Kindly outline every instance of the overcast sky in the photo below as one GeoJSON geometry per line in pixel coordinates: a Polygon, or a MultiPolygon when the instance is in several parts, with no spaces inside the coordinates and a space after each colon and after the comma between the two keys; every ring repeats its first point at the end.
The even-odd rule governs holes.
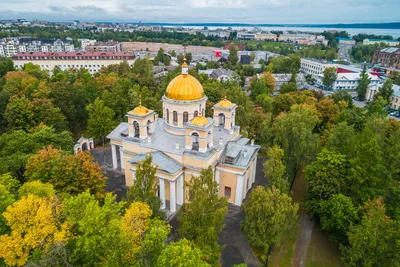
{"type": "Polygon", "coordinates": [[[36,19],[55,21],[70,21],[74,20],[89,21],[170,22],[216,22],[239,23],[342,23],[365,22],[387,22],[400,21],[400,0],[258,0],[130,0],[14,0],[0,0],[0,19],[9,19],[24,18],[29,20],[36,19]]]}

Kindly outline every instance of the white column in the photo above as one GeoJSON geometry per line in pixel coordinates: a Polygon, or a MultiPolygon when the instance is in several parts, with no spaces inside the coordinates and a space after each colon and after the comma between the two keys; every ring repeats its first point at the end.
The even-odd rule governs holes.
{"type": "Polygon", "coordinates": [[[218,186],[218,190],[220,190],[220,170],[216,169],[215,172],[215,181],[217,182],[218,186]]]}
{"type": "Polygon", "coordinates": [[[184,177],[183,172],[179,177],[177,181],[177,203],[178,205],[182,205],[184,201],[184,197],[183,199],[184,193],[184,177]]]}
{"type": "Polygon", "coordinates": [[[256,182],[255,181],[256,172],[257,160],[257,155],[254,160],[253,167],[253,172],[252,183],[256,182]]]}
{"type": "Polygon", "coordinates": [[[134,170],[132,170],[132,183],[134,183],[136,179],[135,176],[136,171],[134,170]]]}
{"type": "Polygon", "coordinates": [[[243,183],[244,179],[243,175],[237,175],[236,195],[235,198],[235,205],[240,206],[242,205],[243,195],[242,196],[243,188],[243,183]]]}
{"type": "Polygon", "coordinates": [[[170,181],[170,211],[172,212],[176,212],[176,196],[175,185],[175,181],[170,181]]]}
{"type": "Polygon", "coordinates": [[[117,158],[116,151],[116,147],[115,145],[111,145],[112,153],[112,157],[113,169],[117,169],[118,167],[117,158]]]}
{"type": "Polygon", "coordinates": [[[121,170],[125,169],[124,168],[124,154],[122,148],[122,146],[119,147],[120,152],[120,156],[121,166],[121,170]]]}
{"type": "Polygon", "coordinates": [[[165,183],[163,178],[159,178],[160,192],[161,205],[161,209],[165,209],[166,208],[165,193],[165,183]]]}

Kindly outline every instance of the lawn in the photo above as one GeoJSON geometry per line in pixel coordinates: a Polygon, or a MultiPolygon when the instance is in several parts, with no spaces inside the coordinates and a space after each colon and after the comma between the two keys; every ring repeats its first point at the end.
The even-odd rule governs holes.
{"type": "Polygon", "coordinates": [[[329,240],[327,233],[321,231],[318,223],[307,223],[309,220],[304,209],[301,204],[305,200],[307,192],[306,189],[306,183],[303,172],[299,172],[294,183],[292,188],[293,196],[293,200],[300,203],[301,207],[298,214],[300,219],[297,230],[286,234],[280,247],[273,247],[268,265],[268,266],[279,267],[303,266],[308,267],[317,267],[321,266],[325,267],[344,266],[340,259],[340,253],[336,244],[329,240]],[[312,225],[314,225],[311,235],[311,238],[304,238],[304,229],[299,228],[307,226],[310,232],[312,225]],[[308,249],[306,252],[306,258],[301,257],[303,249],[308,245],[308,249]],[[299,264],[299,258],[303,258],[305,265],[299,264]],[[304,222],[301,225],[300,222],[304,222]]]}

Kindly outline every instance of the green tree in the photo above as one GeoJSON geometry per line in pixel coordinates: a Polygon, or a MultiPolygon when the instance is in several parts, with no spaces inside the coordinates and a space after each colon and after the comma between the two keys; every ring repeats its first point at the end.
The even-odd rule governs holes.
{"type": "Polygon", "coordinates": [[[0,78],[4,77],[6,74],[6,73],[14,70],[14,65],[12,60],[11,59],[11,58],[0,57],[0,78]]]}
{"type": "Polygon", "coordinates": [[[53,128],[41,124],[33,129],[28,133],[22,130],[14,131],[0,135],[0,174],[10,173],[18,179],[23,180],[23,173],[28,157],[33,153],[37,152],[44,147],[51,144],[65,151],[70,151],[74,143],[70,132],[64,131],[58,134],[53,128]]]}
{"type": "Polygon", "coordinates": [[[11,98],[7,106],[4,116],[8,123],[9,129],[14,130],[24,130],[26,131],[34,127],[34,113],[32,109],[32,106],[29,100],[25,97],[18,97],[16,96],[11,98]]]}
{"type": "Polygon", "coordinates": [[[70,226],[72,233],[75,237],[70,243],[72,250],[70,257],[70,264],[84,266],[106,266],[117,265],[121,266],[122,256],[121,254],[125,251],[122,245],[119,220],[122,209],[126,203],[122,202],[116,202],[114,197],[110,192],[106,195],[103,205],[92,195],[88,192],[81,193],[83,194],[68,198],[65,202],[65,215],[70,226]]]}
{"type": "Polygon", "coordinates": [[[165,55],[164,56],[163,62],[165,66],[169,66],[171,61],[169,56],[165,55]]]}
{"type": "Polygon", "coordinates": [[[371,80],[367,71],[366,67],[365,65],[361,74],[360,73],[360,78],[357,90],[357,97],[359,101],[365,101],[367,89],[371,81],[371,80]]]}
{"type": "Polygon", "coordinates": [[[342,246],[341,248],[343,259],[347,266],[353,267],[364,266],[398,266],[400,263],[400,245],[398,241],[400,240],[400,231],[398,222],[392,220],[387,216],[385,214],[385,209],[381,199],[368,200],[363,207],[364,214],[363,215],[360,224],[352,225],[348,233],[349,246],[342,246]]]}
{"type": "Polygon", "coordinates": [[[88,131],[89,135],[97,139],[101,139],[104,147],[104,141],[105,136],[113,130],[116,125],[114,118],[115,114],[113,110],[106,106],[105,105],[103,100],[98,99],[97,98],[93,104],[89,104],[86,108],[89,114],[88,125],[88,131]]]}
{"type": "Polygon", "coordinates": [[[150,60],[143,58],[145,59],[141,59],[140,58],[136,59],[132,68],[132,72],[138,76],[142,78],[152,78],[154,74],[153,67],[153,65],[150,60]]]}
{"type": "Polygon", "coordinates": [[[11,205],[15,202],[15,196],[9,191],[5,185],[1,184],[0,185],[0,235],[6,234],[9,229],[7,226],[6,220],[5,219],[1,214],[6,211],[7,207],[11,205]]]}
{"type": "Polygon", "coordinates": [[[29,196],[27,195],[32,194],[39,197],[50,197],[56,194],[53,186],[51,184],[47,183],[43,183],[39,181],[33,181],[31,182],[27,182],[22,185],[18,191],[18,195],[20,199],[24,196],[29,196]]]}
{"type": "Polygon", "coordinates": [[[322,81],[325,86],[329,88],[332,87],[333,83],[336,81],[337,77],[337,68],[333,67],[329,67],[324,69],[322,81]]]}
{"type": "Polygon", "coordinates": [[[388,105],[388,103],[382,96],[378,96],[373,102],[368,103],[367,107],[366,105],[366,109],[367,109],[369,114],[376,116],[376,117],[385,118],[387,117],[387,112],[384,108],[388,105]]]}
{"type": "Polygon", "coordinates": [[[150,221],[149,229],[145,234],[141,245],[138,250],[135,254],[135,261],[139,266],[146,267],[151,267],[156,266],[157,260],[163,251],[166,247],[166,243],[168,236],[170,232],[171,226],[165,221],[157,219],[154,219],[150,221]]]}
{"type": "Polygon", "coordinates": [[[374,100],[377,100],[380,95],[386,102],[388,105],[391,101],[391,97],[394,91],[393,88],[393,82],[391,79],[387,79],[381,88],[379,88],[379,92],[374,95],[374,100]]]}
{"type": "MultiPolygon", "coordinates": [[[[184,203],[178,216],[179,226],[180,224],[179,233],[184,237],[193,241],[204,251],[219,251],[218,234],[224,229],[224,217],[228,209],[228,203],[225,197],[219,197],[219,185],[214,179],[214,175],[211,167],[203,169],[199,177],[192,176],[191,181],[184,184],[189,195],[190,203],[184,203]]],[[[214,258],[212,254],[210,257],[214,258]]]]}
{"type": "Polygon", "coordinates": [[[135,201],[143,202],[148,204],[153,212],[153,216],[158,217],[164,217],[160,210],[161,204],[161,200],[156,196],[157,188],[156,179],[155,175],[156,171],[156,168],[152,166],[152,155],[146,157],[143,161],[137,164],[135,175],[135,179],[132,185],[129,189],[127,193],[127,199],[129,204],[135,201]]]}
{"type": "Polygon", "coordinates": [[[284,94],[290,92],[296,92],[297,90],[297,84],[294,82],[288,82],[290,83],[286,83],[281,86],[279,91],[280,91],[281,94],[284,94]]]}
{"type": "Polygon", "coordinates": [[[292,199],[287,195],[282,193],[274,187],[268,188],[257,186],[251,194],[248,200],[244,205],[243,208],[246,215],[245,219],[242,223],[242,228],[252,246],[261,249],[265,256],[272,245],[279,245],[284,235],[294,230],[297,219],[297,213],[299,206],[297,203],[293,203],[292,199]]]}
{"type": "Polygon", "coordinates": [[[264,164],[265,174],[266,178],[270,180],[270,186],[274,186],[282,192],[287,194],[289,191],[289,184],[286,178],[286,168],[282,161],[283,159],[284,151],[280,147],[275,145],[267,149],[267,160],[264,164]]]}
{"type": "Polygon", "coordinates": [[[358,210],[352,202],[351,198],[340,194],[334,194],[331,198],[327,200],[321,201],[320,206],[320,213],[319,213],[322,229],[326,230],[331,232],[331,238],[337,242],[346,243],[348,229],[354,224],[357,223],[358,217],[358,210]]]}
{"type": "Polygon", "coordinates": [[[165,249],[162,252],[160,256],[157,261],[157,267],[178,267],[182,266],[189,267],[205,267],[212,266],[203,260],[203,254],[201,250],[195,246],[195,244],[183,238],[180,241],[172,243],[165,249]]]}
{"type": "Polygon", "coordinates": [[[308,166],[306,170],[306,174],[308,197],[307,205],[312,212],[318,214],[320,211],[320,202],[331,198],[335,194],[348,192],[347,183],[348,180],[347,175],[349,166],[346,157],[344,155],[330,151],[324,148],[318,155],[315,161],[308,166]]]}
{"type": "Polygon", "coordinates": [[[319,145],[319,135],[313,132],[318,122],[318,118],[313,109],[306,107],[305,108],[295,105],[290,109],[289,113],[278,116],[273,126],[275,133],[275,143],[280,145],[285,152],[284,157],[285,164],[290,182],[294,179],[295,175],[302,165],[312,161],[316,155],[319,145]]]}
{"type": "Polygon", "coordinates": [[[12,193],[16,193],[19,187],[19,181],[13,177],[10,173],[7,173],[0,175],[0,184],[5,186],[6,190],[10,191],[12,193]]]}
{"type": "Polygon", "coordinates": [[[86,152],[82,152],[75,155],[64,154],[60,151],[49,146],[48,148],[44,148],[30,157],[26,166],[25,176],[30,181],[39,180],[45,183],[51,183],[58,192],[73,194],[78,194],[87,190],[90,190],[90,192],[100,198],[104,197],[104,190],[106,178],[99,165],[94,160],[90,153],[86,152]]]}
{"type": "Polygon", "coordinates": [[[232,66],[236,66],[237,65],[239,60],[238,55],[238,49],[235,45],[231,45],[229,48],[229,52],[228,61],[232,66]]]}

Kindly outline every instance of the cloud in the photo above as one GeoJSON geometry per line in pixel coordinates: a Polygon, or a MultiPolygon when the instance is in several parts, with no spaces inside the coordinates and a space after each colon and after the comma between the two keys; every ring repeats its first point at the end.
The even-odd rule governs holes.
{"type": "Polygon", "coordinates": [[[0,14],[1,19],[14,19],[18,18],[37,19],[56,21],[70,21],[77,19],[84,21],[126,21],[135,22],[139,21],[148,22],[220,22],[265,23],[335,23],[358,22],[383,22],[399,20],[400,0],[268,0],[131,0],[46,0],[35,1],[29,0],[0,0],[1,9],[0,14]]]}

